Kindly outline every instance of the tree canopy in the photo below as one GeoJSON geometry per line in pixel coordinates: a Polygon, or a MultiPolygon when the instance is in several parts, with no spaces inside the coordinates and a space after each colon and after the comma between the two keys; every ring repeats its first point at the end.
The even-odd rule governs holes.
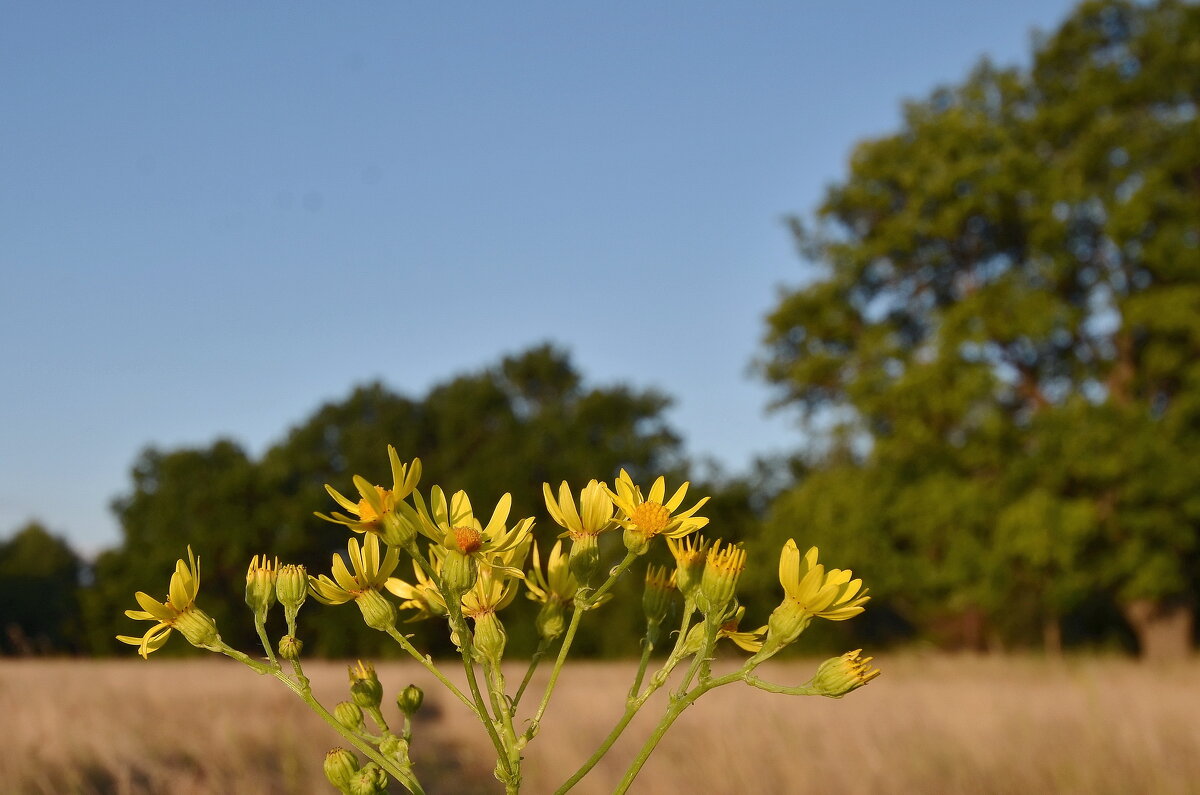
{"type": "Polygon", "coordinates": [[[1038,45],[1030,68],[1000,68],[983,61],[964,82],[905,105],[902,129],[856,147],[846,177],[828,191],[815,222],[791,223],[803,255],[815,266],[816,278],[784,295],[769,317],[763,371],[779,389],[779,405],[798,407],[809,435],[825,440],[811,476],[775,503],[767,548],[789,533],[810,534],[867,576],[887,606],[920,623],[974,614],[972,638],[1018,636],[1043,622],[1052,636],[1060,617],[1101,593],[1123,608],[1144,647],[1180,642],[1200,587],[1200,503],[1194,474],[1200,439],[1200,7],[1183,3],[1088,2],[1038,45]],[[1174,641],[1151,630],[1165,622],[1177,627],[1174,641]]]}

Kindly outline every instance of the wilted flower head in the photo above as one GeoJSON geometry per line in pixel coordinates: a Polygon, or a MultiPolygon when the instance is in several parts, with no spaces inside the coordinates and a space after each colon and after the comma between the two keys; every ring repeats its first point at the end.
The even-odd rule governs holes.
{"type": "Polygon", "coordinates": [[[173,628],[179,630],[191,644],[206,648],[214,648],[221,642],[213,619],[193,605],[198,594],[200,580],[199,562],[188,546],[188,564],[179,559],[170,580],[168,595],[165,602],[160,602],[143,592],[136,592],[135,598],[143,610],[128,610],[124,613],[130,618],[157,622],[141,637],[118,635],[118,641],[139,647],[139,653],[144,658],[164,645],[173,628]]]}

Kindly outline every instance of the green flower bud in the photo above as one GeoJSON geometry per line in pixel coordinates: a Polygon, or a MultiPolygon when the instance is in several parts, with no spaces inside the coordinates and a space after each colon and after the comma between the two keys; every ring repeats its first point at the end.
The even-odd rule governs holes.
{"type": "Polygon", "coordinates": [[[353,753],[343,748],[336,748],[329,751],[325,758],[323,767],[326,777],[332,785],[344,793],[349,791],[351,780],[359,771],[359,765],[357,759],[353,753]]]}
{"type": "MultiPolygon", "coordinates": [[[[408,521],[394,510],[385,513],[382,518],[380,537],[387,545],[398,548],[405,548],[414,541],[418,531],[415,523],[408,521]]],[[[406,504],[401,503],[396,507],[409,508],[406,504]]]]}
{"type": "Polygon", "coordinates": [[[572,537],[572,543],[569,560],[569,570],[578,582],[586,585],[590,583],[600,565],[600,557],[596,535],[586,534],[572,537]]]}
{"type": "Polygon", "coordinates": [[[351,777],[349,790],[352,795],[387,795],[388,778],[386,773],[374,763],[369,763],[351,777]]]}
{"type": "Polygon", "coordinates": [[[364,717],[362,709],[358,704],[348,701],[342,701],[337,704],[334,711],[334,714],[339,723],[352,730],[359,731],[363,730],[364,726],[364,717]]]}
{"type": "Polygon", "coordinates": [[[380,742],[379,749],[383,755],[397,758],[402,760],[406,760],[408,755],[408,744],[403,738],[389,734],[380,742]]]}
{"type": "Polygon", "coordinates": [[[371,708],[377,709],[381,705],[383,689],[372,665],[359,660],[356,665],[348,667],[351,695],[355,704],[364,709],[371,708]]]}
{"type": "Polygon", "coordinates": [[[264,555],[260,557],[256,555],[252,560],[247,571],[245,593],[245,601],[254,613],[257,621],[265,621],[267,614],[276,601],[276,585],[278,566],[278,559],[271,561],[264,555]]]}
{"type": "Polygon", "coordinates": [[[279,656],[283,659],[291,661],[299,659],[304,644],[297,638],[291,635],[287,635],[280,639],[278,646],[279,656]]]}
{"type": "Polygon", "coordinates": [[[182,634],[188,642],[195,646],[213,651],[219,651],[222,643],[214,620],[200,609],[195,607],[190,607],[175,617],[171,626],[182,634]]]}
{"type": "Polygon", "coordinates": [[[478,564],[474,557],[468,554],[464,554],[454,549],[449,549],[444,557],[442,571],[442,577],[446,590],[449,591],[448,598],[455,598],[473,587],[478,577],[478,564]]]}
{"type": "Polygon", "coordinates": [[[745,568],[746,552],[741,546],[732,544],[722,547],[719,541],[709,550],[699,589],[695,596],[697,607],[707,616],[724,614],[733,599],[738,581],[745,568]]]}
{"type": "Polygon", "coordinates": [[[404,715],[411,718],[419,709],[423,702],[423,690],[414,684],[409,684],[401,693],[397,695],[397,706],[404,715]]]}
{"type": "Polygon", "coordinates": [[[376,630],[385,632],[395,627],[397,619],[397,611],[395,605],[391,602],[378,591],[372,588],[361,592],[355,597],[355,601],[359,608],[367,625],[376,630]]]}
{"type": "Polygon", "coordinates": [[[644,613],[648,623],[659,626],[666,618],[670,611],[676,591],[675,582],[676,572],[669,573],[665,567],[650,565],[647,568],[642,602],[644,613]]]}
{"type": "Polygon", "coordinates": [[[304,566],[289,564],[279,568],[276,579],[276,593],[279,603],[284,606],[285,610],[298,611],[308,595],[308,576],[304,566]]]}
{"type": "Polygon", "coordinates": [[[546,641],[550,641],[561,635],[565,629],[565,606],[557,600],[552,600],[543,604],[536,617],[535,624],[540,638],[546,641]]]}
{"type": "Polygon", "coordinates": [[[822,663],[808,685],[820,694],[828,697],[839,698],[865,684],[880,675],[880,670],[869,665],[873,658],[862,658],[860,649],[843,654],[839,657],[829,659],[822,663]]]}
{"type": "Polygon", "coordinates": [[[475,617],[474,640],[474,647],[481,660],[485,660],[494,665],[499,665],[506,645],[506,634],[502,624],[494,612],[485,612],[475,617]]]}

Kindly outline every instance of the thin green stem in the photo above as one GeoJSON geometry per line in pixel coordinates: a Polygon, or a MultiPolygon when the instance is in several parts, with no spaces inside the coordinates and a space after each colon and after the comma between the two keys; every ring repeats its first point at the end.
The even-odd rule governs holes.
{"type": "Polygon", "coordinates": [[[278,664],[273,647],[266,632],[265,623],[260,616],[256,614],[254,618],[256,631],[266,653],[268,659],[272,665],[278,667],[278,664]]]}
{"type": "Polygon", "coordinates": [[[705,627],[705,642],[703,648],[697,652],[680,685],[678,692],[682,694],[686,692],[696,674],[705,668],[713,652],[719,627],[714,621],[706,618],[705,627]]]}
{"type": "Polygon", "coordinates": [[[818,690],[808,684],[796,686],[786,686],[768,682],[752,676],[747,673],[743,680],[750,686],[766,691],[779,694],[792,695],[823,695],[818,690]]]}
{"type": "Polygon", "coordinates": [[[647,634],[642,641],[642,652],[637,672],[633,683],[628,694],[628,698],[632,699],[636,697],[639,691],[646,672],[651,654],[654,647],[648,630],[647,634]]]}
{"type": "Polygon", "coordinates": [[[683,711],[702,695],[710,690],[723,685],[742,680],[746,674],[746,669],[744,668],[736,672],[701,683],[696,688],[671,702],[659,724],[643,746],[637,757],[626,772],[613,795],[622,795],[627,792],[633,781],[663,736],[683,711]]]}
{"type": "Polygon", "coordinates": [[[596,591],[590,594],[577,594],[575,608],[549,680],[537,710],[524,736],[527,741],[535,736],[540,726],[540,722],[547,708],[577,631],[584,612],[594,606],[613,586],[638,557],[634,552],[628,552],[623,560],[613,569],[608,578],[596,591]]]}
{"type": "Polygon", "coordinates": [[[456,686],[446,678],[427,656],[421,654],[401,632],[393,626],[386,631],[407,653],[420,663],[432,674],[465,705],[479,716],[475,704],[456,686]]]}
{"type": "Polygon", "coordinates": [[[514,712],[521,699],[544,655],[550,644],[547,639],[541,639],[535,651],[531,657],[529,665],[521,683],[513,698],[512,704],[514,712]]]}

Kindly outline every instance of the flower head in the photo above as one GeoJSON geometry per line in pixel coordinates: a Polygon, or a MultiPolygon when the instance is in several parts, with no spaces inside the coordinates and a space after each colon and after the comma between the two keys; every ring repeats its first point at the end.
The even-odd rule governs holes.
{"type": "Polygon", "coordinates": [[[709,519],[694,515],[708,501],[708,497],[704,497],[689,509],[676,513],[682,504],[690,484],[685,482],[666,500],[665,478],[661,476],[656,479],[645,497],[623,468],[615,482],[615,490],[606,488],[611,499],[623,515],[615,520],[626,530],[624,538],[627,548],[641,555],[648,549],[649,541],[658,534],[668,538],[679,538],[707,525],[709,519]]]}
{"type": "Polygon", "coordinates": [[[398,564],[399,552],[391,547],[381,558],[379,537],[372,534],[365,537],[362,547],[354,536],[347,543],[348,558],[353,571],[353,575],[340,554],[332,557],[332,580],[328,575],[309,576],[309,592],[320,602],[331,605],[342,604],[359,599],[364,593],[381,589],[398,564]]]}
{"type": "Polygon", "coordinates": [[[820,666],[809,684],[821,695],[838,698],[862,686],[881,674],[880,670],[870,665],[874,657],[861,658],[861,648],[825,661],[820,666]]]}
{"type": "Polygon", "coordinates": [[[687,598],[694,598],[696,592],[699,587],[706,564],[708,547],[710,542],[700,535],[691,535],[681,538],[667,538],[667,544],[676,562],[676,581],[679,589],[687,598]]]}
{"type": "MultiPolygon", "coordinates": [[[[438,589],[434,580],[429,577],[416,561],[413,562],[414,580],[411,584],[396,577],[389,577],[384,585],[387,590],[401,599],[400,609],[409,609],[417,611],[406,621],[411,622],[448,615],[444,597],[438,589]]],[[[431,563],[436,573],[441,571],[441,559],[436,553],[437,547],[432,547],[431,563]]]]}
{"type": "Polygon", "coordinates": [[[125,615],[133,619],[157,622],[141,637],[118,635],[118,641],[139,647],[139,653],[144,658],[164,645],[173,629],[178,629],[192,645],[214,649],[220,642],[214,620],[194,605],[199,590],[200,578],[199,562],[188,546],[188,564],[179,559],[169,584],[168,595],[165,602],[160,602],[143,592],[136,592],[135,597],[142,610],[126,610],[125,615]]]}
{"type": "Polygon", "coordinates": [[[583,536],[596,536],[617,526],[613,518],[613,502],[606,489],[602,484],[593,479],[580,492],[578,511],[570,487],[566,481],[561,482],[556,500],[549,483],[543,483],[543,493],[547,509],[552,519],[566,530],[562,535],[577,539],[583,536]]]}
{"type": "Polygon", "coordinates": [[[316,516],[330,522],[345,525],[355,532],[380,534],[390,545],[401,546],[412,539],[416,531],[410,509],[403,502],[415,489],[422,472],[420,458],[415,459],[408,465],[401,463],[395,448],[389,444],[388,451],[393,479],[391,489],[372,484],[361,476],[353,475],[353,481],[361,499],[356,501],[347,498],[327,483],[325,487],[330,496],[348,513],[332,512],[328,515],[317,512],[316,516]]]}
{"type": "Polygon", "coordinates": [[[421,532],[448,551],[472,558],[480,565],[502,571],[509,576],[523,579],[524,575],[516,561],[526,555],[534,521],[532,517],[521,520],[509,530],[506,525],[511,506],[511,495],[506,493],[500,498],[486,526],[477,519],[465,491],[458,491],[448,501],[440,487],[433,486],[429,505],[428,509],[419,494],[415,494],[421,532]]]}
{"type": "Polygon", "coordinates": [[[567,556],[563,553],[561,541],[557,541],[552,549],[548,558],[544,574],[542,567],[539,550],[534,544],[532,566],[525,579],[525,585],[528,590],[527,597],[542,604],[557,602],[563,605],[571,604],[579,586],[576,579],[570,570],[567,556]]]}
{"type": "MultiPolygon", "coordinates": [[[[763,639],[768,627],[764,626],[752,631],[741,631],[739,627],[745,611],[744,607],[739,606],[731,613],[727,615],[717,631],[717,640],[727,638],[740,648],[749,652],[757,652],[763,647],[763,639]]],[[[686,637],[682,651],[686,655],[698,653],[704,648],[705,626],[702,622],[693,626],[686,637]]]]}
{"type": "Polygon", "coordinates": [[[817,562],[818,548],[812,546],[802,558],[793,539],[789,539],[781,552],[779,568],[779,579],[785,593],[785,602],[790,601],[798,610],[810,615],[836,621],[849,619],[864,611],[863,604],[869,599],[860,579],[852,579],[852,570],[826,569],[817,562]]]}

